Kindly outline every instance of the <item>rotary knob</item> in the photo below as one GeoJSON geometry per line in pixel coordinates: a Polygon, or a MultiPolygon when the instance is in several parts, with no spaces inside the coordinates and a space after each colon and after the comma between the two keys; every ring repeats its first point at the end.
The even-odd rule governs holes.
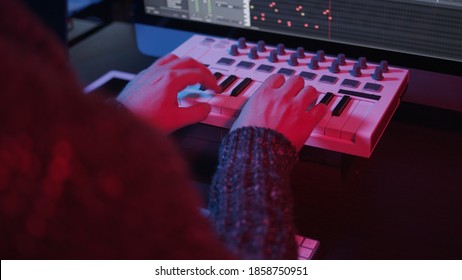
{"type": "Polygon", "coordinates": [[[381,66],[377,66],[375,69],[374,74],[372,74],[372,77],[373,79],[378,81],[383,80],[383,70],[381,66]]]}
{"type": "Polygon", "coordinates": [[[317,52],[317,56],[319,60],[319,62],[324,62],[325,60],[325,54],[324,50],[318,50],[317,52]]]}
{"type": "Polygon", "coordinates": [[[276,48],[277,50],[277,54],[280,55],[284,55],[286,54],[285,49],[285,48],[284,44],[280,43],[281,44],[278,44],[276,48]]]}
{"type": "Polygon", "coordinates": [[[266,50],[265,42],[262,40],[261,40],[257,42],[257,50],[260,52],[265,52],[266,50]]]}
{"type": "Polygon", "coordinates": [[[298,47],[296,50],[296,54],[297,58],[305,58],[305,51],[303,47],[298,47]]]}
{"type": "Polygon", "coordinates": [[[358,77],[362,75],[361,70],[361,66],[358,62],[353,65],[353,69],[350,72],[351,75],[355,77],[358,77]]]}
{"type": "Polygon", "coordinates": [[[249,54],[248,55],[249,58],[252,59],[257,59],[258,57],[258,51],[257,47],[252,47],[250,50],[249,54]]]}
{"type": "Polygon", "coordinates": [[[315,57],[312,57],[309,64],[308,65],[309,68],[314,70],[319,69],[319,58],[317,56],[313,56],[315,57]]]}
{"type": "Polygon", "coordinates": [[[298,64],[297,55],[296,53],[292,53],[290,56],[288,63],[289,65],[293,66],[297,66],[298,64]]]}
{"type": "Polygon", "coordinates": [[[247,47],[246,43],[246,39],[243,37],[242,37],[238,39],[238,45],[239,49],[245,49],[247,47]]]}
{"type": "Polygon", "coordinates": [[[360,64],[361,69],[366,69],[367,67],[367,61],[365,57],[359,57],[358,60],[359,66],[360,64]]]}
{"type": "Polygon", "coordinates": [[[337,59],[340,65],[346,65],[346,61],[345,54],[341,53],[340,52],[337,56],[337,59]]]}
{"type": "Polygon", "coordinates": [[[340,71],[339,64],[340,64],[338,60],[333,60],[330,67],[329,66],[329,71],[333,73],[339,73],[340,71]]]}
{"type": "Polygon", "coordinates": [[[388,62],[389,61],[383,60],[380,63],[380,67],[381,67],[383,72],[385,73],[389,71],[388,62]]]}
{"type": "Polygon", "coordinates": [[[238,45],[231,45],[229,52],[230,55],[235,56],[239,55],[238,45]]]}
{"type": "Polygon", "coordinates": [[[268,57],[268,61],[273,62],[277,62],[278,60],[277,52],[276,50],[272,50],[269,55],[268,57]]]}

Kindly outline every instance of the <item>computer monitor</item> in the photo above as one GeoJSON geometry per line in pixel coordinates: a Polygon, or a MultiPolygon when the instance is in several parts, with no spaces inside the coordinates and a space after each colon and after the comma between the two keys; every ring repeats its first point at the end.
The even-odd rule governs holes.
{"type": "Polygon", "coordinates": [[[390,64],[411,69],[409,88],[404,97],[408,101],[462,112],[462,10],[462,0],[449,0],[445,1],[431,0],[354,0],[348,1],[326,0],[298,1],[205,0],[136,0],[135,5],[136,35],[139,48],[143,53],[153,56],[163,55],[174,48],[193,33],[199,33],[231,38],[245,37],[251,41],[264,40],[269,44],[283,43],[292,48],[302,46],[311,51],[321,49],[330,54],[344,53],[351,58],[363,56],[372,61],[388,60],[390,64]]]}

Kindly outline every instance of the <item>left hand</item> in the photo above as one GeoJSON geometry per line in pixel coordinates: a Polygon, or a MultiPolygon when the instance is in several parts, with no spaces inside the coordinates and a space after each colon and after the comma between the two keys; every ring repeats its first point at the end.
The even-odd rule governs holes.
{"type": "Polygon", "coordinates": [[[167,134],[190,124],[196,123],[205,119],[211,111],[211,106],[206,103],[198,103],[185,109],[178,106],[177,96],[179,92],[189,85],[200,84],[211,90],[220,91],[220,89],[215,78],[209,70],[204,65],[189,57],[183,58],[178,58],[175,54],[170,54],[158,60],[132,80],[117,98],[119,102],[123,103],[126,107],[144,120],[167,134]]]}

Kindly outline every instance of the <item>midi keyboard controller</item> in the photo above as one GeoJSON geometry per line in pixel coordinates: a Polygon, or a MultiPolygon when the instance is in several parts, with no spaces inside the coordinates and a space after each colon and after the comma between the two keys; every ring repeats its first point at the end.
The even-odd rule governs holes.
{"type": "Polygon", "coordinates": [[[287,50],[283,44],[272,46],[266,45],[264,41],[248,42],[243,38],[235,40],[198,35],[194,35],[174,50],[173,53],[180,57],[189,56],[206,65],[215,76],[223,90],[220,94],[205,90],[198,85],[190,86],[178,94],[179,105],[185,107],[198,102],[208,102],[212,107],[212,111],[204,123],[229,129],[248,99],[269,76],[275,73],[279,73],[287,77],[298,75],[304,78],[305,84],[314,86],[320,94],[318,102],[327,104],[329,112],[319,123],[305,144],[329,150],[369,158],[400,102],[401,97],[408,83],[409,70],[390,66],[386,60],[375,63],[369,62],[366,58],[350,59],[343,54],[333,56],[327,55],[321,50],[310,52],[301,47],[287,50]]]}

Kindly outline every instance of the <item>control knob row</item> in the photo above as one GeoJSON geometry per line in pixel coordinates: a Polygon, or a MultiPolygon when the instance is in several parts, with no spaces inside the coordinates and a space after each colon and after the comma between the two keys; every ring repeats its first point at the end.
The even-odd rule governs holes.
{"type": "MultiPolygon", "coordinates": [[[[361,69],[367,69],[367,61],[365,57],[359,57],[357,62],[353,66],[353,68],[349,71],[352,76],[358,77],[362,75],[361,69]]],[[[248,55],[249,59],[255,59],[259,58],[258,52],[267,52],[266,46],[264,40],[258,41],[256,46],[250,48],[248,55]]],[[[309,68],[314,70],[319,69],[319,62],[325,62],[325,52],[322,50],[317,50],[316,56],[312,57],[308,65],[309,68]]],[[[344,54],[340,53],[335,60],[333,60],[328,70],[333,73],[339,73],[340,71],[339,65],[346,65],[346,59],[344,54]]],[[[277,45],[275,50],[270,51],[268,58],[268,61],[275,63],[279,60],[277,55],[285,55],[286,53],[284,44],[281,43],[277,45]]],[[[383,80],[383,73],[388,72],[388,62],[384,60],[376,68],[371,77],[376,80],[383,80]]],[[[298,58],[305,58],[305,51],[303,47],[298,47],[295,52],[290,55],[288,62],[289,65],[294,66],[298,66],[298,58]]],[[[230,47],[229,54],[233,56],[239,55],[239,49],[247,49],[246,39],[242,37],[238,39],[237,44],[230,47]]]]}

